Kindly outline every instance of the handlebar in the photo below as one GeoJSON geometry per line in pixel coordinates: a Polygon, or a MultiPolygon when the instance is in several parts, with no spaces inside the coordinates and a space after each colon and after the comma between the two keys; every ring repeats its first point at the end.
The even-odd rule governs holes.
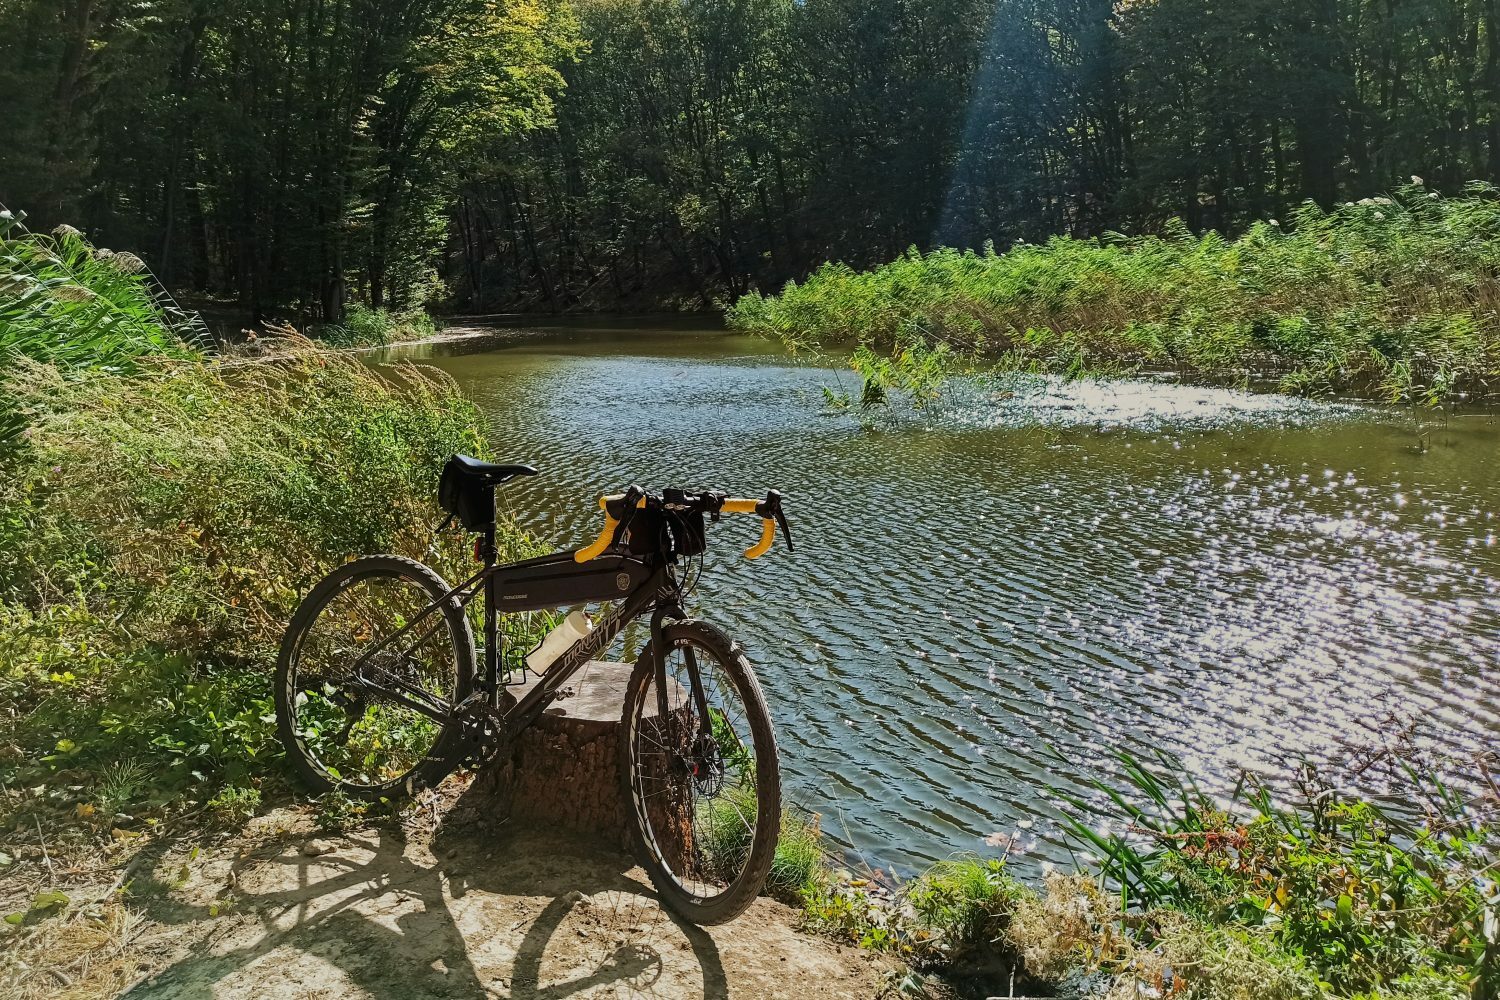
{"type": "Polygon", "coordinates": [[[743,553],[747,559],[757,559],[769,551],[774,542],[778,522],[785,534],[789,551],[793,551],[790,530],[782,508],[782,494],[770,489],[764,499],[732,498],[709,492],[694,495],[671,491],[667,497],[650,495],[635,486],[625,493],[601,497],[598,504],[605,515],[605,525],[594,543],[575,551],[575,562],[584,563],[598,557],[611,547],[622,520],[614,513],[618,510],[622,516],[628,508],[643,509],[654,507],[710,514],[716,521],[721,513],[742,514],[755,514],[763,518],[760,539],[743,553]]]}

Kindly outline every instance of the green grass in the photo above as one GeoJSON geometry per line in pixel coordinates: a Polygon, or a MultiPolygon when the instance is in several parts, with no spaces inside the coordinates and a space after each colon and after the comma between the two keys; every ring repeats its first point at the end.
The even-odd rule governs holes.
{"type": "Polygon", "coordinates": [[[1184,377],[1237,384],[1273,376],[1285,391],[1309,394],[1344,393],[1433,404],[1462,395],[1500,392],[1500,196],[1489,186],[1475,185],[1462,197],[1444,198],[1419,186],[1325,212],[1310,203],[1288,219],[1262,221],[1234,240],[1212,232],[1199,236],[1176,223],[1161,235],[1078,240],[1062,237],[1005,252],[914,251],[867,273],[833,262],[775,296],[745,295],[729,313],[731,325],[777,338],[799,351],[853,345],[852,365],[865,379],[865,403],[882,401],[888,388],[904,391],[919,402],[931,400],[946,374],[978,363],[1066,375],[1117,375],[1142,369],[1179,371],[1184,377]]]}
{"type": "Polygon", "coordinates": [[[342,323],[330,325],[317,332],[318,339],[331,346],[344,348],[375,347],[433,337],[437,329],[435,321],[425,310],[418,309],[396,312],[355,304],[350,306],[342,323]]]}
{"type": "MultiPolygon", "coordinates": [[[[73,232],[43,237],[13,229],[6,243],[10,295],[0,296],[0,344],[8,433],[0,443],[0,703],[0,780],[9,788],[42,787],[47,794],[5,798],[6,806],[63,827],[70,817],[107,828],[114,814],[162,815],[197,797],[213,815],[239,816],[259,803],[259,785],[280,775],[269,678],[282,632],[301,595],[327,570],[356,554],[387,551],[422,557],[428,545],[440,465],[453,452],[485,453],[479,412],[444,375],[409,366],[381,370],[293,339],[276,357],[252,362],[221,360],[184,346],[145,271],[95,251],[73,232]]],[[[455,535],[437,553],[437,564],[451,574],[467,556],[455,535]]],[[[518,533],[508,533],[506,547],[528,548],[518,533]]],[[[24,815],[0,816],[0,833],[24,815]]]]}

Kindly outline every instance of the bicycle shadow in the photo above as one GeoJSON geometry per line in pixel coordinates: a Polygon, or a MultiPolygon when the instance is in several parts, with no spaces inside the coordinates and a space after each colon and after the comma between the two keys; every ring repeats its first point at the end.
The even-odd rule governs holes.
{"type": "Polygon", "coordinates": [[[540,1000],[596,994],[720,998],[729,992],[718,949],[710,935],[663,910],[646,884],[630,874],[634,863],[626,856],[585,842],[533,832],[502,832],[485,837],[440,831],[429,847],[406,843],[396,830],[377,830],[350,836],[329,853],[309,857],[295,846],[254,852],[229,867],[237,903],[228,916],[211,917],[207,907],[162,895],[144,902],[148,918],[170,924],[207,923],[191,951],[126,993],[134,998],[188,998],[257,995],[484,998],[540,1000]]]}

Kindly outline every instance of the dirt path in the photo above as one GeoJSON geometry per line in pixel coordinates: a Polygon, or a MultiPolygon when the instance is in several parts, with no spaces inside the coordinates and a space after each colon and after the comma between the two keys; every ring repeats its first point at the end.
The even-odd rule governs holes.
{"type": "Polygon", "coordinates": [[[659,907],[643,874],[627,857],[537,832],[503,832],[492,838],[440,834],[430,845],[386,829],[330,837],[276,825],[287,821],[274,815],[260,819],[247,836],[195,855],[180,846],[158,860],[143,884],[160,888],[143,896],[147,920],[131,945],[142,977],[126,995],[137,998],[334,998],[789,997],[875,997],[890,983],[889,966],[870,955],[795,931],[796,911],[764,898],[730,925],[703,930],[677,921],[659,907]]]}

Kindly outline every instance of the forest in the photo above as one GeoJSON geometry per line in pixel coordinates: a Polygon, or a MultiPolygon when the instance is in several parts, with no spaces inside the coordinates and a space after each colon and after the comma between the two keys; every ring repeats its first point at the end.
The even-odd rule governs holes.
{"type": "Polygon", "coordinates": [[[857,0],[253,0],[229,5],[197,0],[3,0],[0,4],[0,202],[40,231],[63,223],[149,262],[160,280],[193,304],[233,309],[249,320],[339,321],[348,307],[482,311],[722,307],[750,290],[773,292],[832,260],[865,269],[914,249],[1006,247],[1056,236],[1162,232],[1172,224],[1234,236],[1311,200],[1328,211],[1420,178],[1435,192],[1500,177],[1500,0],[857,0]]]}

